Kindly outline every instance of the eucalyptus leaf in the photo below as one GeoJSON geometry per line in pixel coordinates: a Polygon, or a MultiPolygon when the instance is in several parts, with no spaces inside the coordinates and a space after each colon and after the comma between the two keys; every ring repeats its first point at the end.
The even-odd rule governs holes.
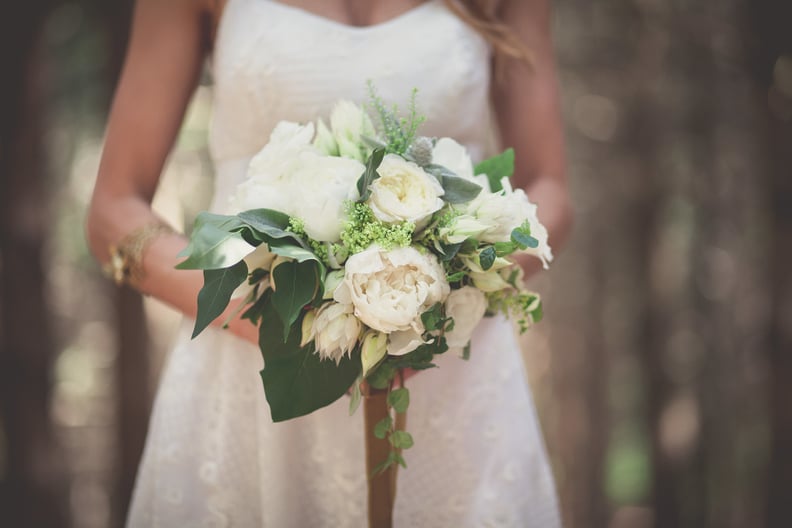
{"type": "Polygon", "coordinates": [[[498,257],[504,257],[509,255],[515,252],[519,247],[516,243],[512,242],[496,242],[494,245],[495,250],[498,257]]]}
{"type": "Polygon", "coordinates": [[[370,386],[377,389],[385,389],[389,386],[391,381],[394,377],[396,372],[393,366],[386,361],[377,366],[366,378],[366,379],[370,386]]]}
{"type": "Polygon", "coordinates": [[[515,157],[513,148],[510,148],[502,153],[477,164],[474,169],[475,174],[486,174],[490,185],[491,192],[497,192],[503,189],[501,181],[502,177],[511,177],[514,172],[514,161],[515,157]]]}
{"type": "Polygon", "coordinates": [[[421,320],[424,326],[425,331],[430,332],[439,329],[443,320],[442,307],[442,303],[437,303],[428,310],[421,314],[421,320]]]}
{"type": "Polygon", "coordinates": [[[197,313],[192,338],[198,335],[225,310],[235,289],[245,281],[248,273],[247,266],[243,260],[228,268],[204,271],[204,284],[198,294],[197,301],[197,313]]]}
{"type": "Polygon", "coordinates": [[[526,230],[519,227],[513,230],[511,234],[511,239],[513,243],[517,245],[520,249],[533,248],[538,248],[539,241],[530,235],[530,232],[526,233],[526,230]]]}
{"type": "Polygon", "coordinates": [[[385,154],[385,148],[376,148],[371,154],[367,161],[365,170],[357,182],[357,189],[360,197],[358,201],[362,203],[367,200],[371,193],[369,188],[372,182],[380,177],[377,170],[383,159],[385,154]]]}
{"type": "Polygon", "coordinates": [[[387,401],[388,405],[394,408],[397,413],[405,413],[409,405],[410,398],[408,389],[402,387],[391,391],[388,395],[387,401]]]}
{"type": "Polygon", "coordinates": [[[497,256],[495,248],[492,246],[488,246],[480,252],[479,257],[479,261],[481,268],[485,271],[489,270],[493,265],[497,256]]]}
{"type": "Polygon", "coordinates": [[[392,426],[392,420],[391,416],[387,416],[375,424],[373,433],[376,438],[381,439],[385,439],[392,426]]]}
{"type": "Polygon", "coordinates": [[[311,261],[301,262],[295,260],[282,263],[273,270],[272,277],[276,287],[272,294],[271,301],[284,326],[283,336],[287,336],[291,327],[306,306],[312,301],[320,286],[316,263],[311,261]]]}
{"type": "Polygon", "coordinates": [[[259,343],[264,359],[264,369],[260,372],[273,421],[279,422],[305,415],[332,403],[344,395],[360,374],[360,356],[354,351],[350,357],[343,357],[338,365],[331,360],[321,360],[314,347],[313,342],[300,349],[301,331],[300,324],[293,325],[286,339],[282,335],[283,328],[271,303],[265,303],[260,326],[259,343]]]}
{"type": "Polygon", "coordinates": [[[411,448],[414,444],[413,438],[408,432],[396,430],[390,435],[389,440],[392,446],[397,449],[407,449],[411,448]]]}

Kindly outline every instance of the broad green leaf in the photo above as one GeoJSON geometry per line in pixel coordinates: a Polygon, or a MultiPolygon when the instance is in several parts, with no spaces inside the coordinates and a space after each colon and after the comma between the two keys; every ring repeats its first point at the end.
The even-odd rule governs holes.
{"type": "Polygon", "coordinates": [[[412,447],[414,443],[412,436],[408,433],[404,431],[397,430],[390,435],[389,440],[392,446],[397,449],[408,449],[412,447]]]}
{"type": "Polygon", "coordinates": [[[479,262],[483,270],[486,271],[490,269],[494,263],[496,258],[496,251],[494,247],[490,246],[482,250],[479,255],[479,262]]]}
{"type": "Polygon", "coordinates": [[[204,271],[204,284],[197,297],[197,313],[192,337],[194,338],[202,331],[225,310],[235,289],[244,282],[248,274],[247,265],[243,260],[229,268],[204,271]]]}
{"type": "Polygon", "coordinates": [[[311,343],[305,347],[299,348],[301,336],[300,325],[293,325],[285,341],[282,337],[283,327],[271,303],[267,303],[262,315],[259,340],[265,364],[261,376],[273,421],[278,422],[305,415],[332,403],[345,394],[360,373],[360,358],[354,351],[351,357],[343,357],[338,365],[333,361],[321,360],[311,343]]]}
{"type": "Polygon", "coordinates": [[[502,153],[477,164],[474,169],[475,174],[486,174],[489,182],[491,191],[496,192],[503,190],[501,182],[502,177],[511,177],[514,172],[514,150],[511,147],[502,153]]]}
{"type": "Polygon", "coordinates": [[[284,336],[288,335],[289,330],[300,314],[305,306],[309,304],[313,299],[320,286],[316,263],[312,261],[301,262],[297,261],[289,261],[278,265],[271,274],[277,289],[272,294],[271,301],[277,313],[284,325],[284,336]]]}
{"type": "Polygon", "coordinates": [[[531,236],[530,233],[526,233],[522,228],[518,227],[513,230],[511,234],[511,239],[513,243],[517,245],[520,249],[533,248],[537,248],[539,243],[537,239],[531,236]]]}
{"type": "Polygon", "coordinates": [[[458,282],[462,280],[465,276],[465,272],[463,271],[459,271],[451,274],[447,275],[447,281],[450,283],[458,282]]]}
{"type": "MultiPolygon", "coordinates": [[[[188,245],[179,255],[188,258],[176,266],[177,269],[200,269],[205,270],[227,268],[237,263],[254,250],[255,246],[248,243],[239,231],[229,231],[228,227],[233,225],[233,221],[223,225],[212,222],[203,222],[197,221],[188,245]]],[[[203,216],[209,213],[202,213],[203,216]]]]}
{"type": "Polygon", "coordinates": [[[397,413],[405,413],[408,407],[410,400],[408,389],[403,387],[401,388],[392,390],[388,395],[387,401],[389,406],[393,407],[397,413]]]}
{"type": "Polygon", "coordinates": [[[455,176],[446,176],[441,183],[445,192],[442,199],[448,203],[455,204],[465,203],[469,202],[478,196],[482,192],[482,187],[474,182],[455,176]]]}
{"type": "Polygon", "coordinates": [[[479,195],[483,187],[474,182],[458,176],[452,171],[443,166],[435,164],[431,164],[423,168],[435,177],[444,189],[443,201],[453,204],[465,203],[471,201],[479,195]]]}
{"type": "Polygon", "coordinates": [[[379,421],[374,427],[374,434],[376,438],[381,439],[385,439],[392,426],[392,419],[390,416],[386,416],[386,417],[379,421]]]}
{"type": "Polygon", "coordinates": [[[365,170],[357,182],[357,189],[360,197],[358,201],[362,203],[367,200],[371,193],[369,188],[372,182],[380,177],[377,170],[383,159],[385,154],[385,148],[376,148],[372,153],[367,161],[365,170]]]}
{"type": "Polygon", "coordinates": [[[281,238],[287,236],[294,236],[294,234],[287,231],[290,219],[289,215],[275,210],[262,208],[262,209],[247,210],[238,214],[237,217],[245,224],[253,228],[274,238],[281,238]]]}
{"type": "Polygon", "coordinates": [[[454,244],[440,244],[443,253],[440,257],[441,262],[448,262],[452,260],[456,256],[460,250],[463,244],[462,242],[454,244]]]}

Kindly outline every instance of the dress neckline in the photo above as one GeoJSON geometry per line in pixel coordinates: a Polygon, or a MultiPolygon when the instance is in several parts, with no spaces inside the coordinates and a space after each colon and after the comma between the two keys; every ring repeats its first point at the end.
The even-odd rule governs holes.
{"type": "Polygon", "coordinates": [[[385,28],[407,21],[427,8],[436,4],[439,0],[428,0],[397,15],[383,21],[368,25],[357,26],[336,20],[316,13],[301,7],[295,6],[281,2],[277,0],[268,0],[268,3],[275,6],[279,9],[297,14],[317,21],[324,24],[352,32],[367,32],[385,28]]]}

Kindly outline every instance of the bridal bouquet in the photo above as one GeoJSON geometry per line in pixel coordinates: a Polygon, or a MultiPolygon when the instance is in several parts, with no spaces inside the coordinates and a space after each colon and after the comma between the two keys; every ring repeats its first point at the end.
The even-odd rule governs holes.
{"type": "MultiPolygon", "coordinates": [[[[204,285],[199,294],[194,337],[225,311],[231,299],[242,297],[243,316],[259,326],[264,366],[261,377],[274,422],[309,414],[350,392],[352,413],[361,399],[360,384],[388,390],[387,403],[397,413],[404,413],[410,401],[407,389],[391,382],[406,368],[421,370],[433,367],[433,358],[451,349],[467,359],[473,330],[483,316],[502,312],[514,318],[523,330],[542,317],[539,296],[521,288],[521,269],[510,257],[518,253],[532,254],[547,264],[552,258],[546,232],[524,192],[508,183],[515,167],[512,149],[474,166],[466,149],[451,138],[430,138],[417,135],[422,119],[415,110],[415,93],[407,117],[400,117],[372,93],[372,107],[379,122],[377,129],[365,109],[346,101],[338,102],[327,126],[322,120],[304,125],[283,121],[276,126],[267,145],[251,160],[246,180],[238,186],[230,204],[237,215],[199,214],[180,268],[204,270],[204,285]]],[[[414,442],[408,432],[398,429],[390,413],[373,428],[377,438],[388,440],[393,449],[382,467],[405,463],[400,453],[414,442]]]]}

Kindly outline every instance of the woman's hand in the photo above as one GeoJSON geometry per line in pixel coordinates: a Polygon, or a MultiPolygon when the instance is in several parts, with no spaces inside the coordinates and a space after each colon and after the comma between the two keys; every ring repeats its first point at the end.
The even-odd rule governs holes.
{"type": "MultiPolygon", "coordinates": [[[[213,18],[214,0],[137,0],[129,48],[109,118],[104,149],[86,225],[90,249],[102,264],[109,259],[109,248],[140,227],[159,221],[152,211],[150,205],[166,160],[182,122],[187,104],[195,88],[208,46],[208,40],[213,18]]],[[[177,255],[186,245],[186,239],[177,235],[162,235],[150,240],[142,256],[143,279],[133,285],[143,293],[154,296],[190,316],[195,316],[197,295],[204,282],[201,271],[176,270],[177,255]]],[[[251,342],[257,342],[257,330],[252,324],[237,317],[229,325],[231,331],[251,342]]],[[[221,315],[217,324],[226,319],[221,315]]]]}

